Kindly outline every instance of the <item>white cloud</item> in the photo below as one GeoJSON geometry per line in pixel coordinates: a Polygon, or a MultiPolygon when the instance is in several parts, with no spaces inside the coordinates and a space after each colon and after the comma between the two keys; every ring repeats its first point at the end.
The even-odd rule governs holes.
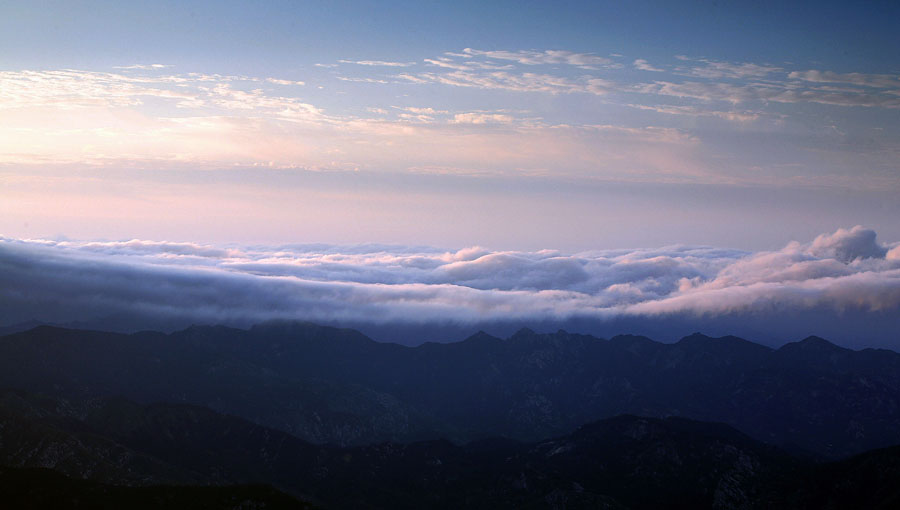
{"type": "Polygon", "coordinates": [[[649,62],[643,59],[636,59],[633,63],[634,67],[639,70],[655,72],[664,72],[664,69],[658,68],[653,66],[649,64],[649,62]]]}
{"type": "Polygon", "coordinates": [[[389,83],[385,80],[373,78],[347,77],[340,76],[336,79],[343,81],[351,82],[368,83],[373,83],[384,84],[389,83]]]}
{"type": "Polygon", "coordinates": [[[445,57],[439,57],[435,59],[424,59],[423,61],[429,66],[463,71],[486,70],[511,70],[516,67],[512,64],[500,64],[495,62],[471,60],[458,61],[445,57]]]}
{"type": "Polygon", "coordinates": [[[169,77],[150,78],[111,73],[70,70],[56,71],[0,71],[0,109],[35,108],[79,109],[93,107],[123,107],[140,105],[145,99],[153,97],[164,99],[191,100],[198,98],[198,94],[169,86],[174,81],[169,77]]]}
{"type": "Polygon", "coordinates": [[[394,107],[411,113],[428,115],[445,114],[449,112],[446,110],[437,110],[431,107],[394,107]]]}
{"type": "Polygon", "coordinates": [[[751,122],[760,118],[761,114],[756,112],[748,111],[728,111],[704,109],[691,106],[660,105],[656,106],[652,105],[630,104],[628,106],[636,109],[652,111],[663,114],[688,116],[697,117],[713,117],[735,122],[751,122]]]}
{"type": "Polygon", "coordinates": [[[353,64],[372,67],[409,67],[415,65],[415,62],[400,62],[392,61],[370,60],[362,60],[358,61],[348,60],[339,60],[338,62],[346,64],[353,64]]]}
{"type": "Polygon", "coordinates": [[[631,91],[647,94],[697,99],[707,101],[726,101],[734,104],[751,101],[789,103],[817,103],[849,107],[856,106],[867,107],[900,108],[900,96],[886,93],[870,93],[863,91],[843,90],[839,91],[821,88],[792,88],[785,84],[771,83],[760,83],[738,84],[731,83],[690,81],[686,82],[657,81],[649,84],[642,84],[630,87],[631,91]]]}
{"type": "MultiPolygon", "coordinates": [[[[482,107],[429,112],[409,110],[380,118],[359,118],[359,108],[326,101],[319,90],[289,86],[304,83],[286,79],[138,69],[116,72],[67,70],[45,71],[0,71],[0,107],[5,121],[0,126],[0,163],[112,165],[116,163],[156,165],[174,162],[204,166],[265,165],[282,168],[429,169],[465,169],[467,174],[575,175],[632,180],[662,178],[671,181],[734,182],[769,178],[750,173],[725,175],[697,154],[708,138],[676,136],[683,146],[676,150],[669,144],[638,148],[632,143],[654,130],[645,124],[643,133],[605,130],[600,141],[590,119],[607,124],[611,107],[627,106],[683,119],[663,118],[653,124],[681,122],[681,134],[692,132],[691,117],[717,118],[736,123],[735,129],[769,129],[785,115],[772,113],[772,103],[819,103],[832,105],[900,108],[900,93],[873,85],[890,83],[886,75],[864,75],[806,71],[789,79],[783,71],[765,75],[765,81],[701,78],[670,79],[634,84],[617,81],[615,71],[588,72],[578,69],[597,55],[560,51],[489,52],[471,49],[464,53],[445,54],[416,69],[362,69],[351,77],[328,74],[327,79],[395,86],[399,92],[410,84],[435,85],[490,91],[482,107]],[[527,118],[503,110],[521,99],[502,96],[504,92],[564,95],[571,97],[541,105],[527,118]],[[592,109],[582,112],[573,126],[570,112],[552,109],[563,103],[576,108],[579,101],[591,101],[592,109]],[[624,138],[620,146],[612,145],[607,136],[624,138]],[[78,110],[78,115],[60,115],[60,111],[78,110]],[[594,101],[580,94],[605,97],[594,101]]],[[[765,66],[684,60],[689,66],[747,77],[771,72],[765,66]]],[[[884,169],[896,162],[896,147],[874,140],[881,145],[868,156],[884,169]]],[[[384,103],[366,105],[386,112],[402,96],[378,94],[384,103]]],[[[863,179],[846,179],[833,185],[861,186],[863,179]]],[[[887,173],[878,182],[896,183],[887,173]]],[[[441,105],[456,104],[450,96],[441,105]]],[[[877,170],[865,170],[873,178],[877,170]]]]}
{"type": "Polygon", "coordinates": [[[679,68],[679,72],[685,73],[697,77],[713,79],[727,78],[740,79],[763,78],[782,70],[781,68],[765,65],[760,65],[752,63],[735,63],[709,60],[705,59],[697,59],[702,65],[683,68],[679,68]]]}
{"type": "Polygon", "coordinates": [[[172,65],[160,64],[132,64],[134,65],[122,66],[114,66],[113,68],[117,69],[134,70],[155,70],[173,67],[172,65]]]}
{"type": "Polygon", "coordinates": [[[270,78],[266,78],[267,82],[280,85],[299,85],[301,86],[306,84],[302,81],[295,81],[282,79],[270,78]]]}
{"type": "Polygon", "coordinates": [[[808,251],[813,255],[824,258],[832,258],[847,263],[860,259],[875,258],[884,258],[888,250],[876,242],[876,235],[875,231],[856,226],[848,230],[842,228],[831,234],[822,234],[813,241],[808,251]]]}
{"type": "Polygon", "coordinates": [[[482,72],[473,72],[456,70],[448,73],[438,73],[402,74],[397,77],[415,83],[436,83],[453,86],[486,89],[495,89],[522,92],[540,92],[553,94],[568,93],[585,93],[597,95],[603,95],[610,91],[611,83],[599,78],[587,78],[575,80],[547,74],[527,73],[517,74],[504,71],[482,72]]]}
{"type": "Polygon", "coordinates": [[[782,250],[752,254],[724,267],[715,277],[707,280],[684,281],[679,292],[658,300],[642,302],[629,307],[628,313],[643,314],[692,313],[697,314],[717,314],[737,312],[764,313],[775,310],[802,310],[818,308],[840,313],[849,310],[865,310],[877,312],[900,309],[900,263],[887,257],[888,249],[878,243],[874,231],[858,226],[849,229],[841,229],[831,234],[822,234],[809,244],[791,243],[782,250]]]}
{"type": "Polygon", "coordinates": [[[454,115],[452,123],[474,124],[505,123],[509,123],[515,121],[512,116],[505,114],[487,113],[472,112],[468,113],[461,113],[454,115]]]}
{"type": "Polygon", "coordinates": [[[886,252],[885,259],[893,261],[900,261],[900,242],[886,252]]]}
{"type": "Polygon", "coordinates": [[[838,83],[877,88],[900,89],[900,76],[880,74],[846,73],[837,73],[829,71],[808,70],[806,71],[796,71],[789,73],[788,78],[818,83],[838,83]]]}
{"type": "Polygon", "coordinates": [[[586,69],[596,69],[613,63],[610,59],[589,53],[579,53],[563,50],[551,50],[537,51],[533,50],[507,51],[492,50],[488,51],[465,48],[461,55],[467,57],[484,57],[488,59],[512,61],[522,65],[547,65],[564,64],[586,69]]]}
{"type": "Polygon", "coordinates": [[[894,252],[877,243],[871,230],[855,227],[819,237],[807,244],[792,243],[779,251],[752,253],[703,247],[671,247],[653,250],[621,250],[564,254],[549,250],[533,252],[496,252],[477,247],[454,252],[393,246],[290,245],[277,247],[228,247],[134,240],[122,242],[89,242],[0,239],[0,302],[5,310],[45,320],[82,319],[114,313],[189,316],[201,321],[285,319],[426,322],[430,321],[561,320],[571,317],[608,318],[668,314],[721,314],[750,311],[826,309],[832,313],[850,310],[900,312],[900,261],[894,252]]]}

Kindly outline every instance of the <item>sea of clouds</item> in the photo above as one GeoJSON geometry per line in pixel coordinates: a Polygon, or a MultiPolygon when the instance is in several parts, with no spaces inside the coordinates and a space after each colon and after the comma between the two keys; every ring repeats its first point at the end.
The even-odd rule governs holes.
{"type": "Polygon", "coordinates": [[[663,321],[671,319],[698,325],[728,317],[754,322],[754,331],[765,331],[766,316],[778,317],[772,328],[794,317],[810,322],[809,333],[828,334],[814,328],[819,319],[838,324],[843,316],[863,338],[867,333],[880,337],[871,344],[891,345],[900,335],[865,329],[867,323],[896,325],[900,316],[900,243],[880,244],[873,230],[858,226],[819,236],[809,242],[793,242],[778,251],[749,252],[701,246],[672,246],[654,249],[592,251],[570,254],[547,250],[533,252],[493,251],[477,247],[454,251],[387,245],[342,246],[306,244],[276,246],[220,246],[138,240],[106,242],[0,239],[0,322],[10,324],[32,320],[57,323],[98,320],[107,317],[137,317],[241,325],[281,319],[353,324],[474,324],[495,322],[564,324],[568,322],[663,321]]]}

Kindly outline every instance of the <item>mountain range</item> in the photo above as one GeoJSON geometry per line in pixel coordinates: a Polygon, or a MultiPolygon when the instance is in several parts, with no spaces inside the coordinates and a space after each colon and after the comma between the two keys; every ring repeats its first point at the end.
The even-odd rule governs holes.
{"type": "Polygon", "coordinates": [[[542,334],[523,329],[505,340],[481,333],[454,344],[426,343],[414,348],[374,341],[355,331],[300,323],[272,323],[245,330],[220,327],[193,327],[170,334],[143,332],[128,335],[42,326],[0,338],[0,386],[77,399],[121,396],[140,402],[176,402],[200,405],[295,435],[310,442],[355,445],[384,441],[409,441],[442,437],[459,443],[498,435],[528,442],[569,432],[584,423],[623,414],[657,417],[675,416],[726,423],[756,439],[796,452],[832,459],[900,443],[900,354],[886,350],[846,350],[815,336],[774,349],[734,337],[710,338],[697,333],[668,345],[641,336],[617,336],[608,340],[562,332],[542,334]]]}
{"type": "Polygon", "coordinates": [[[622,508],[850,508],[861,503],[868,508],[890,508],[900,501],[900,491],[894,483],[900,475],[900,447],[873,451],[839,462],[815,463],[752,439],[727,425],[676,418],[657,419],[625,415],[586,424],[568,434],[532,443],[494,437],[461,445],[439,440],[346,447],[312,444],[282,432],[197,406],[182,404],[140,404],[120,398],[74,401],[6,389],[0,395],[0,464],[0,490],[5,498],[18,497],[29,507],[37,501],[50,509],[54,502],[78,500],[88,508],[142,501],[146,508],[181,507],[210,508],[302,508],[308,504],[329,508],[622,508]]]}
{"type": "Polygon", "coordinates": [[[849,351],[815,336],[774,349],[734,337],[711,338],[696,333],[670,345],[633,335],[603,339],[561,331],[543,334],[524,329],[504,340],[481,332],[458,343],[408,346],[375,342],[356,331],[301,323],[266,323],[246,330],[222,327],[194,327],[168,334],[153,332],[122,334],[41,326],[0,338],[0,388],[0,441],[0,481],[36,478],[92,496],[111,487],[175,487],[212,485],[256,497],[345,508],[461,507],[642,508],[843,508],[855,500],[888,507],[900,497],[890,488],[900,475],[900,425],[900,354],[884,350],[849,351]],[[69,480],[26,468],[52,468],[69,480]]]}

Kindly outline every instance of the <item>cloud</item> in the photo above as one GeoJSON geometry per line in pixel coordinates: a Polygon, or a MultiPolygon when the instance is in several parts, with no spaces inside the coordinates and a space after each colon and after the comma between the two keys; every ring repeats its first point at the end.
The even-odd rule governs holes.
{"type": "MultiPolygon", "coordinates": [[[[211,169],[240,166],[321,170],[361,170],[405,172],[409,169],[464,169],[466,175],[554,175],[558,177],[647,179],[649,175],[665,174],[667,179],[678,179],[674,163],[693,173],[694,138],[681,137],[681,148],[652,134],[662,132],[651,127],[615,131],[587,126],[549,124],[536,117],[523,118],[521,110],[408,110],[394,116],[381,114],[378,118],[360,118],[358,110],[333,114],[299,96],[296,87],[265,87],[266,79],[188,73],[156,76],[78,71],[42,72],[0,72],[0,109],[6,109],[0,131],[0,164],[31,165],[89,165],[95,169],[118,166],[211,169]],[[80,115],[60,115],[59,111],[78,110],[80,115]],[[639,155],[627,156],[640,143],[639,155]]],[[[483,85],[518,90],[601,91],[602,80],[576,82],[534,75],[509,76],[489,75],[483,85]]],[[[388,105],[370,105],[366,113],[388,112],[388,105]]]]}
{"type": "MultiPolygon", "coordinates": [[[[249,110],[254,109],[267,109],[273,112],[288,111],[309,108],[296,98],[269,95],[261,89],[245,90],[247,84],[254,86],[262,80],[253,77],[214,75],[194,73],[171,75],[126,74],[75,70],[60,70],[56,71],[0,71],[0,109],[31,109],[82,110],[92,108],[141,108],[148,99],[170,101],[178,108],[198,108],[214,104],[225,109],[249,110]],[[241,83],[242,88],[237,88],[236,83],[241,83]]],[[[271,83],[300,85],[304,82],[270,79],[264,80],[271,83]]]]}
{"type": "Polygon", "coordinates": [[[900,261],[900,243],[899,243],[887,251],[885,258],[892,261],[900,261]]]}
{"type": "Polygon", "coordinates": [[[873,313],[900,310],[900,261],[887,257],[888,249],[876,241],[876,232],[859,226],[848,229],[838,229],[835,233],[821,235],[808,244],[790,243],[783,250],[752,254],[724,267],[714,278],[683,281],[679,292],[658,300],[641,302],[630,307],[628,313],[643,315],[686,313],[709,316],[738,312],[769,313],[820,309],[826,314],[861,310],[873,313]]]}
{"type": "Polygon", "coordinates": [[[854,310],[864,313],[900,312],[900,256],[877,242],[873,231],[858,226],[820,236],[809,243],[792,243],[777,251],[751,253],[707,247],[677,246],[644,250],[617,250],[566,254],[551,250],[531,252],[493,251],[478,247],[449,252],[425,248],[371,245],[348,247],[324,245],[292,245],[269,247],[221,247],[187,243],[140,241],[94,242],[0,239],[0,317],[8,322],[35,318],[50,321],[81,320],[115,314],[187,318],[202,322],[255,322],[271,319],[368,322],[459,322],[592,319],[681,315],[716,316],[733,313],[778,313],[817,310],[830,316],[854,310]]]}
{"type": "Polygon", "coordinates": [[[553,94],[584,93],[598,95],[603,95],[610,91],[611,83],[603,79],[597,78],[584,78],[575,80],[549,74],[527,73],[517,74],[504,71],[482,72],[472,72],[456,70],[451,72],[440,73],[401,74],[397,77],[415,83],[435,83],[460,87],[506,90],[520,92],[541,92],[553,94]]]}
{"type": "Polygon", "coordinates": [[[472,112],[473,113],[462,113],[454,115],[452,123],[472,124],[506,123],[514,122],[514,118],[510,115],[472,112]]]}
{"type": "Polygon", "coordinates": [[[612,64],[611,59],[588,53],[579,53],[562,50],[552,50],[536,51],[532,50],[508,51],[500,51],[496,50],[488,51],[465,48],[460,55],[466,57],[484,57],[488,59],[512,61],[518,64],[530,66],[537,65],[548,65],[563,64],[585,69],[594,69],[612,64]]]}
{"type": "MultiPolygon", "coordinates": [[[[838,157],[823,158],[826,177],[817,177],[816,184],[855,188],[896,185],[897,146],[891,126],[874,126],[867,136],[856,135],[838,114],[833,130],[802,121],[804,113],[777,103],[815,103],[851,107],[900,108],[900,94],[891,86],[896,76],[822,71],[786,71],[760,64],[684,59],[664,72],[637,74],[662,80],[643,83],[628,82],[636,73],[616,70],[605,56],[558,50],[493,51],[470,49],[460,53],[445,53],[412,67],[391,66],[388,60],[345,61],[361,63],[352,74],[328,72],[319,77],[332,83],[362,82],[375,93],[365,108],[347,101],[332,101],[317,87],[294,87],[305,82],[274,78],[183,72],[129,66],[128,71],[104,72],[78,70],[0,71],[0,165],[163,166],[176,169],[188,164],[205,168],[264,165],[275,168],[350,169],[403,172],[409,169],[464,169],[468,175],[553,175],[643,181],[658,177],[670,181],[807,185],[820,147],[838,157]],[[623,130],[669,124],[686,135],[682,149],[614,145],[593,138],[593,123],[617,122],[623,130]],[[441,93],[442,113],[401,112],[369,115],[390,109],[407,91],[418,96],[441,93]],[[784,150],[746,158],[751,149],[792,128],[801,131],[782,139],[784,150]],[[558,96],[535,104],[527,114],[522,112],[521,93],[558,96]],[[712,133],[694,119],[723,119],[721,133],[712,133]],[[613,115],[622,106],[653,112],[640,115],[613,115]],[[784,170],[798,159],[808,169],[784,170]],[[437,91],[436,85],[465,89],[437,91]],[[760,137],[742,136],[752,128],[760,137]]],[[[636,59],[633,66],[647,69],[646,60],[636,59]]]]}
{"type": "Polygon", "coordinates": [[[789,73],[788,78],[819,83],[840,83],[866,87],[895,89],[900,89],[900,76],[880,74],[846,73],[837,73],[829,71],[811,70],[805,71],[796,71],[789,73]]]}
{"type": "Polygon", "coordinates": [[[760,65],[752,63],[737,63],[707,60],[708,59],[697,59],[702,65],[684,68],[679,68],[679,72],[702,78],[718,79],[723,78],[743,79],[756,78],[764,78],[783,69],[774,66],[760,65]]]}
{"type": "Polygon", "coordinates": [[[351,82],[368,83],[372,83],[385,84],[389,82],[381,79],[370,78],[350,77],[344,77],[340,76],[336,79],[343,81],[351,82]]]}
{"type": "Polygon", "coordinates": [[[900,108],[900,96],[887,93],[871,93],[860,90],[836,90],[829,88],[793,88],[786,84],[772,83],[761,83],[739,84],[719,82],[705,82],[692,81],[682,82],[659,81],[649,84],[639,84],[631,87],[632,91],[647,94],[697,99],[705,101],[726,101],[734,104],[755,101],[759,102],[800,103],[816,103],[850,107],[855,106],[865,107],[900,108]]]}
{"type": "Polygon", "coordinates": [[[659,113],[674,115],[679,115],[697,117],[715,117],[734,122],[750,122],[760,118],[760,114],[749,111],[727,111],[703,109],[691,106],[660,105],[656,106],[636,104],[629,104],[628,106],[636,109],[653,111],[659,113]]]}
{"type": "Polygon", "coordinates": [[[280,85],[305,85],[305,82],[301,81],[296,81],[280,79],[272,78],[266,78],[267,82],[280,85]]]}
{"type": "Polygon", "coordinates": [[[641,59],[636,59],[633,63],[634,67],[639,70],[655,72],[664,72],[664,70],[653,66],[649,64],[647,60],[641,59]]]}
{"type": "Polygon", "coordinates": [[[353,64],[372,67],[409,67],[415,65],[415,62],[399,62],[391,61],[369,60],[362,60],[358,61],[348,60],[339,60],[338,62],[346,64],[353,64]]]}
{"type": "Polygon", "coordinates": [[[113,69],[136,70],[155,70],[173,67],[172,65],[160,64],[135,64],[127,66],[114,66],[113,69]]]}
{"type": "MultiPolygon", "coordinates": [[[[423,60],[435,71],[416,73],[403,73],[397,77],[413,83],[424,84],[432,83],[489,90],[502,90],[556,94],[585,93],[598,95],[639,93],[647,96],[688,98],[703,101],[723,101],[735,104],[749,102],[803,103],[884,108],[900,108],[900,80],[897,76],[853,73],[843,74],[826,71],[786,71],[781,67],[745,62],[727,62],[677,56],[684,64],[675,68],[670,74],[694,78],[687,81],[662,80],[651,83],[634,83],[613,79],[610,73],[575,76],[563,69],[550,69],[541,73],[523,71],[521,67],[567,65],[590,71],[615,69],[618,64],[597,55],[558,50],[489,51],[467,48],[460,53],[447,52],[441,57],[423,60]],[[869,88],[835,87],[831,83],[856,85],[869,88]],[[498,68],[498,62],[514,62],[498,68]]],[[[665,69],[652,66],[644,59],[635,59],[632,64],[635,69],[663,73],[665,69]]],[[[738,115],[731,115],[729,120],[752,120],[738,115]]]]}
{"type": "Polygon", "coordinates": [[[815,256],[823,258],[832,258],[847,263],[866,258],[884,258],[888,250],[876,241],[876,231],[856,226],[848,230],[842,228],[831,234],[822,234],[815,239],[809,248],[809,253],[815,256]]]}
{"type": "Polygon", "coordinates": [[[173,77],[145,77],[112,73],[69,70],[55,71],[0,71],[0,109],[51,108],[66,110],[82,109],[92,107],[126,107],[139,105],[148,98],[157,98],[181,101],[193,101],[199,96],[195,93],[170,86],[179,78],[173,77]]]}
{"type": "Polygon", "coordinates": [[[449,112],[446,110],[437,110],[431,107],[394,107],[396,108],[416,114],[434,115],[437,114],[445,114],[449,112]]]}
{"type": "Polygon", "coordinates": [[[514,64],[500,64],[493,62],[485,62],[473,60],[467,60],[462,62],[453,60],[452,58],[443,57],[439,57],[434,59],[427,59],[422,60],[428,65],[438,67],[457,70],[468,71],[480,69],[493,70],[509,70],[514,68],[514,64]]]}

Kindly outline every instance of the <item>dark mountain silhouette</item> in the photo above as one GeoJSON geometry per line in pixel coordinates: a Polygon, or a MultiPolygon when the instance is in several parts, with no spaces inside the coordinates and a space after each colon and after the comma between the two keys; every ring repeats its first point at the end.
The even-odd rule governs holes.
{"type": "Polygon", "coordinates": [[[282,432],[196,406],[179,404],[142,405],[120,398],[79,401],[39,396],[18,391],[0,391],[4,427],[0,431],[0,463],[12,467],[0,468],[0,493],[21,499],[39,493],[47,508],[61,497],[103,503],[86,507],[107,507],[141,497],[151,509],[166,501],[180,507],[202,500],[207,508],[229,508],[221,502],[269,500],[267,508],[302,506],[262,483],[327,508],[851,508],[860,501],[872,508],[885,507],[897,499],[896,481],[900,470],[900,449],[878,450],[837,463],[815,464],[754,440],[726,425],[678,418],[657,419],[625,415],[586,424],[571,433],[541,441],[525,443],[491,437],[461,446],[442,440],[343,447],[311,444],[282,432]],[[113,461],[129,467],[129,480],[112,471],[93,468],[113,461]],[[38,427],[32,435],[9,437],[8,430],[38,427]],[[67,478],[34,468],[52,468],[72,478],[67,478]],[[120,456],[110,456],[108,444],[120,449],[120,456]],[[22,451],[43,453],[22,457],[22,451]],[[145,459],[141,464],[127,459],[145,459]]]}
{"type": "Polygon", "coordinates": [[[244,330],[221,327],[193,327],[169,335],[145,331],[131,335],[42,327],[0,338],[0,385],[79,399],[121,395],[139,402],[180,402],[201,405],[283,431],[312,442],[348,445],[445,437],[458,443],[498,435],[528,442],[565,433],[581,424],[621,414],[664,417],[673,416],[728,423],[758,440],[815,456],[835,458],[900,443],[900,354],[883,350],[852,351],[813,337],[775,350],[734,337],[711,338],[697,333],[670,345],[642,337],[620,336],[607,340],[560,331],[541,335],[525,328],[505,340],[481,333],[451,345],[427,343],[414,348],[376,342],[355,331],[300,323],[271,323],[244,330]]]}
{"type": "Polygon", "coordinates": [[[217,487],[181,486],[158,486],[136,487],[118,486],[71,478],[49,469],[21,469],[0,467],[0,499],[6,508],[58,510],[63,508],[102,509],[116,510],[125,508],[139,510],[182,508],[180,509],[234,510],[254,508],[297,510],[312,508],[309,504],[303,503],[268,486],[221,486],[217,487]]]}

